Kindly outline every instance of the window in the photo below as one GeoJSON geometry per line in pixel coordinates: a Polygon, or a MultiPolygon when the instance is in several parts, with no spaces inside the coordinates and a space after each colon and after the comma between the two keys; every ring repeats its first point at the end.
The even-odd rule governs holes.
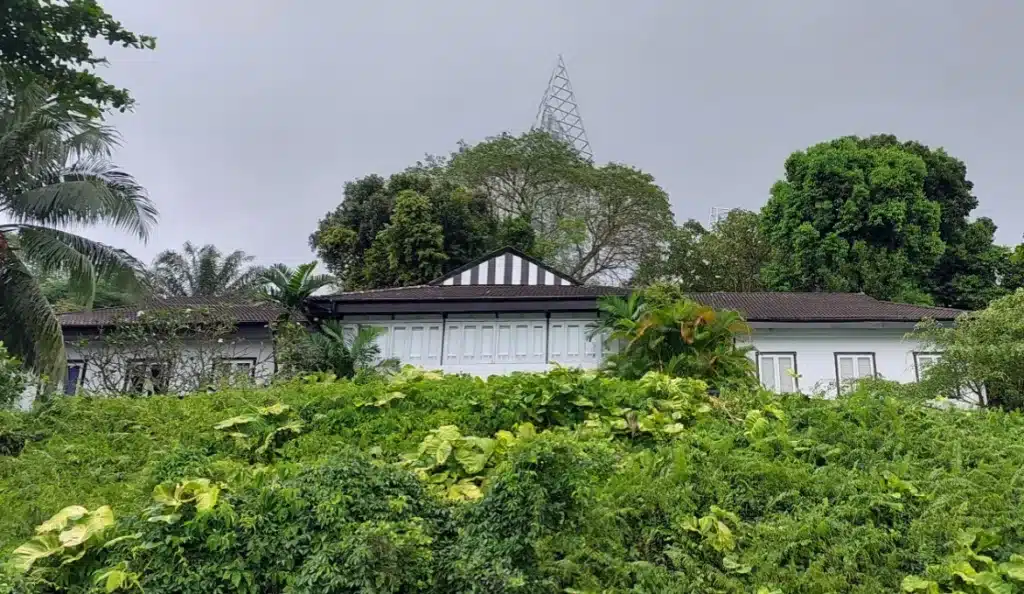
{"type": "Polygon", "coordinates": [[[170,380],[169,365],[158,361],[136,360],[129,363],[126,379],[126,391],[135,394],[162,394],[168,391],[170,380]]]}
{"type": "Polygon", "coordinates": [[[875,353],[835,353],[835,360],[837,383],[837,390],[841,392],[842,386],[850,384],[858,380],[875,376],[875,353]]]}
{"type": "Polygon", "coordinates": [[[758,353],[757,361],[760,380],[762,384],[766,389],[779,393],[790,393],[798,390],[797,379],[796,352],[778,353],[758,353]]]}
{"type": "Polygon", "coordinates": [[[939,361],[942,356],[938,353],[920,353],[914,352],[915,366],[915,373],[917,381],[921,381],[924,376],[927,369],[939,361]]]}
{"type": "Polygon", "coordinates": [[[216,367],[215,371],[218,380],[223,379],[230,381],[234,381],[241,378],[251,378],[255,377],[256,357],[247,358],[221,358],[215,363],[216,367]]]}
{"type": "Polygon", "coordinates": [[[67,363],[67,373],[64,385],[64,393],[68,395],[75,395],[81,386],[84,380],[86,365],[85,360],[69,360],[67,363]]]}

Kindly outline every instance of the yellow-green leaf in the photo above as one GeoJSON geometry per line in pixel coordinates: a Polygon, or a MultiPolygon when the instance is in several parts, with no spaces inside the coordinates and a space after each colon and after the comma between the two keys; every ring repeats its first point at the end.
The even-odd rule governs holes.
{"type": "Polygon", "coordinates": [[[30,570],[34,563],[40,559],[49,557],[64,550],[55,534],[45,534],[45,535],[37,536],[15,549],[11,556],[11,566],[17,571],[24,573],[30,570]]]}
{"type": "Polygon", "coordinates": [[[89,511],[83,506],[74,505],[66,507],[53,516],[48,520],[36,528],[36,532],[40,534],[51,532],[61,531],[65,529],[70,521],[76,520],[86,515],[89,511]]]}

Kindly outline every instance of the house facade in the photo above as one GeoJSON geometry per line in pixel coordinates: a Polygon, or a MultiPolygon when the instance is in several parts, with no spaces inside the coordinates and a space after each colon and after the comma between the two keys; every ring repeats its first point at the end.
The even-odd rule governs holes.
{"type": "Polygon", "coordinates": [[[184,298],[155,299],[134,307],[107,308],[63,314],[61,320],[68,360],[63,390],[68,394],[84,391],[109,394],[178,393],[202,390],[213,381],[247,379],[259,384],[270,380],[275,370],[274,347],[269,325],[281,312],[274,306],[246,304],[219,298],[188,297],[184,298]]]}
{"type": "MultiPolygon", "coordinates": [[[[468,373],[481,376],[548,369],[557,364],[595,369],[614,346],[591,334],[598,321],[598,299],[607,295],[627,296],[629,288],[582,285],[567,275],[514,250],[505,248],[460,268],[424,286],[342,293],[313,299],[309,309],[320,319],[337,319],[349,326],[370,325],[384,329],[378,340],[382,354],[407,363],[454,373],[468,373]]],[[[744,315],[753,330],[749,336],[740,337],[737,342],[749,346],[762,383],[771,390],[836,396],[845,384],[864,377],[881,377],[903,382],[913,382],[939,356],[906,336],[924,317],[949,324],[962,312],[954,309],[917,306],[880,301],[862,294],[760,292],[756,293],[694,293],[690,298],[719,309],[733,309],[744,315]]]]}
{"type": "MultiPolygon", "coordinates": [[[[480,376],[549,370],[555,365],[597,368],[615,347],[592,333],[598,322],[598,300],[607,295],[628,296],[629,288],[586,285],[514,249],[504,249],[487,255],[426,285],[335,294],[309,299],[308,314],[316,320],[337,319],[349,330],[368,325],[383,329],[377,340],[382,357],[449,373],[466,373],[480,376]]],[[[65,392],[186,392],[201,387],[180,379],[217,371],[245,375],[259,382],[269,380],[275,371],[274,350],[269,324],[281,313],[276,308],[214,299],[182,298],[158,301],[140,308],[116,308],[64,314],[61,318],[69,358],[65,392]],[[151,311],[166,309],[211,312],[233,324],[229,334],[185,336],[176,343],[173,356],[159,351],[112,351],[106,339],[119,322],[149,315],[151,311]]],[[[713,307],[740,311],[753,330],[736,342],[749,347],[763,386],[778,392],[798,392],[835,397],[849,381],[874,376],[911,383],[940,356],[905,336],[924,317],[950,324],[963,311],[884,302],[859,293],[693,293],[690,298],[713,307]]]]}

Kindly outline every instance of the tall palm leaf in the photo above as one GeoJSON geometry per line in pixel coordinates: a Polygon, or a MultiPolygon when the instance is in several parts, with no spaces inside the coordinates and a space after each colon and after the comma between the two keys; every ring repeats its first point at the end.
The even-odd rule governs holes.
{"type": "Polygon", "coordinates": [[[180,252],[175,250],[166,250],[157,255],[152,267],[151,273],[156,290],[164,296],[231,296],[249,293],[255,289],[263,272],[263,268],[247,265],[255,259],[243,251],[236,250],[225,256],[214,245],[208,244],[198,248],[190,242],[186,242],[180,252]]]}
{"type": "Polygon", "coordinates": [[[0,224],[0,336],[14,353],[35,370],[55,379],[61,377],[66,363],[60,324],[45,298],[32,271],[67,274],[76,297],[90,307],[98,275],[114,278],[125,288],[139,288],[142,264],[126,252],[72,233],[69,228],[102,223],[126,231],[145,241],[157,219],[157,210],[133,177],[111,165],[107,160],[119,139],[114,130],[58,105],[41,88],[11,89],[0,79],[0,96],[12,98],[0,107],[0,220],[7,222],[0,224]]]}
{"type": "Polygon", "coordinates": [[[316,261],[300,265],[294,269],[282,264],[276,264],[266,269],[260,278],[263,285],[260,295],[261,300],[278,305],[286,312],[284,316],[289,316],[293,312],[301,311],[306,300],[320,289],[334,284],[336,280],[334,276],[314,274],[317,263],[316,261]]]}

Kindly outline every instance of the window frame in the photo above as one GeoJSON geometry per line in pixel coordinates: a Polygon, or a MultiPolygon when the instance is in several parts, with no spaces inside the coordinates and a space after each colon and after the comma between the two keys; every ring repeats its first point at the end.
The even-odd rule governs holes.
{"type": "MultiPolygon", "coordinates": [[[[876,379],[879,377],[877,367],[877,357],[875,352],[834,352],[834,363],[837,392],[837,396],[841,395],[842,385],[839,362],[840,357],[859,357],[870,356],[872,368],[871,378],[876,379]]],[[[854,378],[855,381],[864,378],[854,378]]]]}
{"type": "Polygon", "coordinates": [[[913,354],[915,374],[915,381],[919,383],[921,380],[921,372],[919,356],[924,356],[935,357],[941,359],[943,353],[932,351],[915,351],[913,354]]]}
{"type": "Polygon", "coordinates": [[[162,395],[170,393],[171,387],[171,362],[167,361],[161,361],[157,359],[138,358],[129,360],[127,364],[124,380],[124,392],[128,394],[145,395],[162,395]],[[149,374],[148,378],[151,382],[153,386],[153,391],[148,394],[145,392],[144,385],[141,392],[130,391],[132,380],[132,375],[133,369],[138,366],[143,366],[149,374]],[[162,371],[165,375],[167,379],[162,380],[164,389],[160,390],[156,381],[152,374],[153,366],[160,366],[162,371]]]}
{"type": "Polygon", "coordinates": [[[246,362],[244,363],[249,363],[249,375],[250,379],[255,379],[255,374],[258,361],[257,357],[218,357],[214,362],[214,376],[217,377],[218,367],[223,364],[228,363],[232,364],[246,362]]]}
{"type": "Polygon", "coordinates": [[[793,363],[793,371],[794,375],[793,380],[794,388],[792,392],[775,392],[781,394],[800,393],[799,380],[799,372],[797,351],[755,351],[755,355],[756,371],[759,384],[764,388],[761,376],[761,360],[762,356],[774,357],[781,356],[788,356],[792,357],[793,363]]]}
{"type": "Polygon", "coordinates": [[[84,379],[87,371],[88,361],[85,359],[68,359],[66,363],[67,368],[69,369],[73,366],[80,366],[80,371],[73,391],[68,392],[67,380],[68,372],[65,373],[64,392],[65,395],[72,396],[76,395],[84,383],[84,379]]]}

